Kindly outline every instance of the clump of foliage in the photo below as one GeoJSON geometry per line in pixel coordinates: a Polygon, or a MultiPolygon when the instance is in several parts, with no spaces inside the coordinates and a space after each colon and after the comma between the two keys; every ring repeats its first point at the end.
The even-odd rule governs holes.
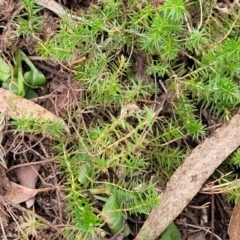
{"type": "Polygon", "coordinates": [[[62,165],[68,175],[68,210],[75,229],[66,229],[65,234],[74,239],[87,239],[98,236],[104,236],[110,232],[115,235],[126,223],[124,233],[126,237],[131,231],[127,221],[129,216],[141,216],[148,213],[160,201],[159,196],[160,190],[157,184],[160,180],[167,181],[174,171],[184,159],[189,149],[189,143],[196,144],[208,134],[204,126],[205,122],[200,113],[204,110],[223,121],[228,119],[238,110],[240,93],[239,84],[239,75],[240,45],[237,28],[240,8],[234,4],[226,15],[218,9],[215,0],[205,3],[199,2],[200,7],[194,2],[182,0],[148,1],[99,0],[97,5],[92,5],[87,13],[82,13],[81,20],[67,17],[60,21],[58,33],[37,46],[38,53],[42,56],[65,62],[76,63],[76,58],[85,58],[80,63],[74,65],[75,80],[83,83],[86,89],[83,100],[79,105],[78,111],[70,113],[74,134],[68,138],[60,139],[57,147],[62,165]]]}
{"type": "Polygon", "coordinates": [[[34,65],[26,55],[24,52],[19,49],[16,51],[15,58],[15,62],[14,66],[13,73],[11,67],[5,62],[3,58],[0,58],[1,67],[0,68],[0,81],[2,88],[8,89],[17,95],[28,98],[32,98],[37,96],[36,91],[35,93],[33,89],[42,85],[46,82],[46,78],[45,77],[34,65]],[[23,62],[28,66],[30,70],[23,73],[23,71],[22,66],[23,62]]]}

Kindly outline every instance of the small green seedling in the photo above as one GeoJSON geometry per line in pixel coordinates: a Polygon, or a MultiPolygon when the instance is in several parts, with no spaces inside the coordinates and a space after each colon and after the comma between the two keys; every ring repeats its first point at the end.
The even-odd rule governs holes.
{"type": "Polygon", "coordinates": [[[1,58],[0,59],[1,66],[0,69],[0,81],[2,81],[2,87],[10,90],[15,94],[29,99],[37,96],[36,92],[32,89],[38,87],[46,82],[46,78],[45,77],[34,65],[26,55],[24,52],[19,49],[16,51],[15,58],[15,67],[14,65],[13,77],[12,74],[11,69],[9,65],[1,58]],[[25,62],[30,69],[29,71],[28,71],[23,74],[22,66],[22,62],[25,62]]]}
{"type": "Polygon", "coordinates": [[[11,69],[7,63],[5,62],[3,58],[0,58],[0,79],[1,81],[5,81],[11,77],[11,69]]]}
{"type": "Polygon", "coordinates": [[[44,84],[46,82],[46,78],[45,77],[33,64],[25,54],[25,53],[20,50],[19,50],[23,61],[27,64],[30,69],[30,70],[24,73],[24,79],[27,85],[31,87],[32,88],[34,88],[44,84]]]}
{"type": "Polygon", "coordinates": [[[170,223],[169,225],[163,233],[160,239],[158,240],[183,240],[183,239],[180,232],[178,228],[175,224],[174,222],[170,223]]]}

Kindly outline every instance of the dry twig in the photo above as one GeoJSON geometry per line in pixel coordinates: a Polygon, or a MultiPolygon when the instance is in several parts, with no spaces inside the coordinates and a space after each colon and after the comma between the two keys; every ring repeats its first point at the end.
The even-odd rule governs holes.
{"type": "Polygon", "coordinates": [[[240,145],[240,114],[234,116],[231,120],[218,129],[200,145],[195,148],[185,161],[176,171],[171,178],[164,193],[162,195],[162,200],[159,206],[152,211],[139,233],[134,240],[146,240],[144,239],[152,240],[156,239],[166,228],[182,211],[191,200],[198,192],[206,181],[220,164],[240,145]]]}

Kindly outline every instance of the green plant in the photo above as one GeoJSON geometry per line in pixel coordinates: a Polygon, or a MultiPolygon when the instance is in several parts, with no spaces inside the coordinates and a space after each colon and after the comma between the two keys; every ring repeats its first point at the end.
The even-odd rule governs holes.
{"type": "Polygon", "coordinates": [[[30,239],[28,238],[38,237],[39,232],[41,231],[42,234],[42,232],[46,226],[43,224],[38,220],[36,220],[35,213],[33,212],[34,213],[27,212],[26,214],[20,217],[20,221],[19,228],[21,229],[19,232],[19,234],[22,234],[22,232],[24,233],[22,237],[24,237],[24,239],[30,239]]]}
{"type": "Polygon", "coordinates": [[[158,240],[181,240],[183,239],[179,230],[175,224],[173,223],[171,223],[168,227],[163,233],[161,238],[158,240]]]}
{"type": "MultiPolygon", "coordinates": [[[[43,57],[50,57],[56,60],[70,63],[74,68],[74,79],[83,83],[86,89],[78,110],[69,113],[70,123],[74,134],[64,139],[58,139],[57,149],[64,169],[68,177],[67,210],[74,225],[73,230],[65,229],[65,234],[71,234],[71,238],[83,239],[117,233],[125,224],[125,236],[131,233],[127,221],[129,216],[147,214],[160,200],[158,196],[159,192],[156,183],[161,180],[166,181],[185,158],[186,154],[208,134],[205,128],[206,121],[201,113],[204,108],[210,115],[226,121],[239,110],[239,70],[240,46],[238,33],[239,7],[235,5],[227,15],[223,15],[217,8],[215,1],[199,2],[200,8],[193,1],[175,0],[167,0],[161,4],[156,1],[140,1],[100,0],[97,5],[93,5],[86,14],[82,14],[81,19],[64,18],[60,21],[58,34],[37,45],[37,52],[43,57]],[[79,64],[75,64],[77,58],[86,59],[79,64]]],[[[24,75],[28,79],[34,75],[33,71],[24,75]]]]}
{"type": "Polygon", "coordinates": [[[22,8],[26,11],[24,11],[19,15],[18,16],[16,21],[17,25],[17,31],[19,35],[23,35],[23,37],[28,38],[40,32],[42,25],[42,20],[38,13],[42,8],[38,6],[31,0],[23,0],[22,3],[22,8]]]}
{"type": "Polygon", "coordinates": [[[44,75],[38,70],[36,68],[33,64],[25,54],[24,52],[19,49],[18,49],[15,54],[15,64],[13,72],[13,74],[11,74],[11,68],[1,57],[2,67],[0,78],[0,81],[2,81],[2,87],[10,90],[14,93],[20,96],[30,98],[36,97],[37,95],[32,89],[37,87],[45,83],[46,79],[44,75]],[[22,65],[22,61],[24,61],[30,69],[30,70],[26,72],[23,75],[22,65]]]}
{"type": "MultiPolygon", "coordinates": [[[[98,234],[97,230],[105,221],[113,234],[119,231],[122,226],[123,217],[133,213],[137,214],[149,212],[152,207],[159,202],[158,192],[151,180],[147,185],[141,180],[142,173],[146,173],[150,166],[148,162],[149,154],[144,154],[144,150],[148,144],[148,137],[151,136],[151,130],[156,114],[150,109],[145,109],[141,112],[135,114],[136,126],[134,127],[125,119],[133,114],[125,112],[118,118],[112,117],[111,123],[104,123],[100,122],[83,132],[81,130],[81,139],[76,149],[72,149],[69,153],[61,157],[63,159],[62,164],[71,178],[69,183],[70,189],[67,199],[69,200],[69,210],[72,214],[74,221],[79,227],[79,236],[83,237],[94,237],[98,234]],[[89,201],[86,190],[95,198],[103,202],[103,209],[101,213],[89,201]],[[109,180],[111,171],[115,172],[116,181],[112,182],[109,180]],[[98,181],[104,176],[110,181],[98,181]],[[140,136],[138,132],[142,133],[140,136]]],[[[77,124],[84,128],[84,122],[77,124]]],[[[129,230],[126,229],[125,235],[129,234],[129,230]]],[[[62,143],[56,149],[62,148],[62,143]]]]}
{"type": "Polygon", "coordinates": [[[18,131],[24,133],[24,132],[28,132],[28,133],[37,135],[38,134],[42,134],[49,137],[56,138],[56,139],[64,133],[65,129],[65,127],[61,121],[57,121],[47,120],[39,117],[38,119],[35,118],[30,116],[26,118],[25,116],[20,116],[22,117],[17,117],[12,119],[11,121],[11,125],[15,127],[17,132],[18,131]]]}

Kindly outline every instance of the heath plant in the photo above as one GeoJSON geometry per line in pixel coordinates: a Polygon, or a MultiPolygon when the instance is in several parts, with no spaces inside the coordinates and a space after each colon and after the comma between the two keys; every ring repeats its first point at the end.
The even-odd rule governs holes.
{"type": "MultiPolygon", "coordinates": [[[[207,122],[202,112],[206,111],[209,115],[225,121],[238,112],[240,91],[239,85],[240,61],[239,22],[240,10],[238,3],[234,2],[226,6],[225,13],[216,1],[167,0],[163,1],[137,0],[128,1],[114,0],[99,0],[96,4],[92,4],[87,11],[80,13],[80,20],[66,16],[59,20],[59,29],[55,35],[38,44],[36,48],[38,54],[74,67],[73,78],[83,84],[84,90],[83,98],[79,103],[76,111],[68,112],[69,125],[72,131],[72,135],[63,139],[58,138],[56,148],[63,169],[67,175],[67,211],[71,224],[64,229],[64,234],[73,239],[87,239],[115,234],[124,227],[124,237],[133,232],[129,219],[137,218],[144,219],[154,206],[159,205],[161,189],[158,184],[160,181],[167,182],[171,175],[182,162],[192,148],[198,144],[208,135],[207,122]],[[75,65],[76,59],[84,59],[75,65]]],[[[26,13],[18,17],[18,24],[22,25],[20,33],[29,35],[33,32],[37,36],[38,24],[36,20],[39,16],[38,9],[26,0],[22,2],[26,13]],[[26,19],[30,21],[28,27],[22,24],[26,19]]],[[[233,162],[239,165],[239,154],[233,158],[233,162]]]]}

